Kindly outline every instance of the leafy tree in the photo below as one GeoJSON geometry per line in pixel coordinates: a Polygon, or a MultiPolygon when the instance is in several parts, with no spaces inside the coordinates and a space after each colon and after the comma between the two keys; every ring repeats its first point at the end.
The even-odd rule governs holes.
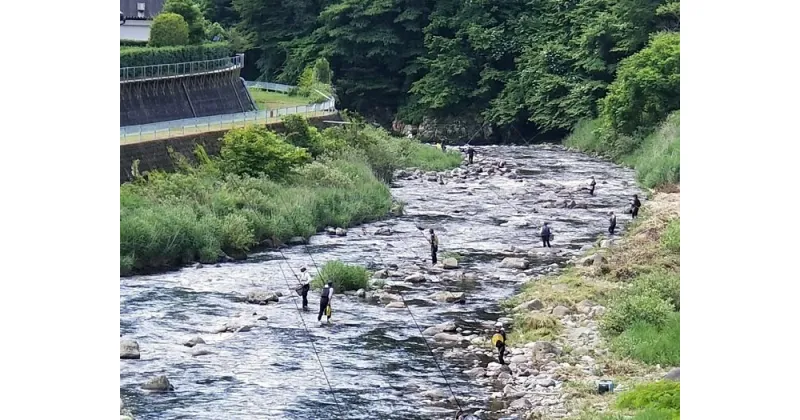
{"type": "Polygon", "coordinates": [[[221,158],[221,167],[224,171],[241,175],[255,176],[264,175],[274,179],[282,179],[294,168],[310,160],[309,154],[304,150],[287,143],[275,134],[260,126],[250,126],[250,127],[231,130],[225,134],[220,154],[221,158]]]}
{"type": "Polygon", "coordinates": [[[314,77],[319,83],[328,84],[332,83],[332,71],[329,62],[324,58],[320,58],[316,60],[314,67],[314,77]]]}
{"type": "Polygon", "coordinates": [[[618,134],[631,135],[638,131],[645,131],[653,128],[672,111],[680,108],[680,33],[662,33],[655,36],[647,47],[621,62],[616,81],[611,84],[608,95],[602,101],[602,118],[605,128],[618,134]]]}
{"type": "Polygon", "coordinates": [[[158,15],[154,20],[151,26],[148,45],[154,47],[180,46],[188,44],[189,34],[189,27],[182,16],[174,13],[165,12],[158,15]]]}
{"type": "Polygon", "coordinates": [[[230,28],[238,22],[240,18],[233,6],[233,0],[201,0],[198,2],[205,18],[209,21],[218,23],[226,28],[230,28]]]}
{"type": "Polygon", "coordinates": [[[286,141],[292,145],[306,149],[313,157],[317,157],[326,151],[325,144],[325,140],[317,128],[309,125],[306,119],[299,115],[290,115],[284,118],[283,122],[285,130],[286,141]]]}
{"type": "Polygon", "coordinates": [[[188,25],[189,29],[189,42],[193,44],[202,43],[205,39],[205,29],[206,23],[202,13],[200,7],[191,0],[167,0],[164,5],[163,12],[175,13],[181,15],[188,25]]]}

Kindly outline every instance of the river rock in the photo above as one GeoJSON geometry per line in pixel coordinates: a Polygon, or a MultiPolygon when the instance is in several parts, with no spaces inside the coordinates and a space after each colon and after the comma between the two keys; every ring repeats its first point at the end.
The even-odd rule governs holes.
{"type": "Polygon", "coordinates": [[[446,269],[454,269],[458,268],[458,261],[454,258],[450,257],[452,258],[445,258],[443,261],[443,267],[446,269]]]}
{"type": "Polygon", "coordinates": [[[426,278],[424,274],[420,273],[417,273],[410,275],[405,278],[404,281],[412,283],[421,283],[426,281],[426,278]]]}
{"type": "Polygon", "coordinates": [[[443,333],[438,333],[433,336],[434,341],[447,342],[458,342],[465,338],[462,337],[462,336],[455,334],[446,333],[442,332],[443,333]]]}
{"type": "Polygon", "coordinates": [[[486,373],[484,369],[480,367],[475,367],[475,368],[464,371],[464,373],[468,376],[472,378],[479,378],[485,376],[485,372],[486,373]]]}
{"type": "Polygon", "coordinates": [[[538,299],[533,299],[533,300],[525,302],[521,304],[514,308],[515,311],[525,311],[540,310],[544,308],[543,303],[538,299]]]}
{"type": "Polygon", "coordinates": [[[358,289],[356,292],[356,296],[359,298],[364,298],[366,297],[366,293],[365,289],[358,289]]]}
{"type": "Polygon", "coordinates": [[[613,246],[614,244],[614,240],[612,239],[605,239],[607,240],[602,240],[600,243],[600,247],[603,248],[609,248],[613,246]]]}
{"type": "Polygon", "coordinates": [[[580,261],[581,265],[586,266],[599,266],[604,263],[608,261],[601,255],[598,253],[593,254],[595,255],[588,256],[584,258],[580,261]]]}
{"type": "Polygon", "coordinates": [[[203,345],[199,345],[201,346],[198,346],[192,350],[191,355],[194,357],[213,354],[213,352],[203,345]]]}
{"type": "Polygon", "coordinates": [[[510,360],[511,363],[520,364],[526,363],[527,362],[531,360],[526,356],[524,355],[514,355],[510,360]]]}
{"type": "Polygon", "coordinates": [[[386,292],[379,292],[375,295],[382,301],[401,301],[403,300],[401,296],[399,295],[393,294],[386,292]]]}
{"type": "Polygon", "coordinates": [[[247,294],[246,299],[247,302],[253,304],[265,305],[270,302],[278,302],[278,296],[274,292],[260,291],[252,291],[247,294]]]}
{"type": "Polygon", "coordinates": [[[589,314],[595,305],[594,303],[588,300],[584,300],[576,304],[576,310],[581,313],[584,314],[589,314]]]}
{"type": "Polygon", "coordinates": [[[342,237],[347,235],[347,229],[341,228],[336,228],[335,231],[335,235],[338,236],[342,237]]]}
{"type": "Polygon", "coordinates": [[[434,294],[430,296],[431,299],[442,302],[451,303],[464,303],[465,301],[464,292],[453,292],[443,291],[434,294]]]}
{"type": "Polygon", "coordinates": [[[120,359],[140,359],[140,351],[139,346],[137,342],[132,340],[121,340],[120,345],[120,359]]]}
{"type": "Polygon", "coordinates": [[[395,301],[396,302],[391,302],[386,305],[385,307],[389,309],[400,309],[405,308],[405,306],[403,302],[399,302],[395,301]]]}
{"type": "Polygon", "coordinates": [[[199,344],[206,344],[204,340],[200,337],[198,336],[188,340],[183,345],[191,348],[199,344]]]}
{"type": "Polygon", "coordinates": [[[173,391],[174,387],[169,381],[165,375],[161,375],[152,379],[151,379],[141,386],[142,389],[150,391],[161,391],[159,392],[173,391]]]}
{"type": "Polygon", "coordinates": [[[392,228],[384,227],[380,227],[374,234],[374,235],[381,236],[391,236],[393,233],[391,229],[392,228]]]}
{"type": "Polygon", "coordinates": [[[560,352],[558,348],[553,343],[544,341],[536,341],[532,347],[533,352],[534,356],[537,360],[542,359],[544,355],[549,354],[559,354],[560,352]]]}
{"type": "Polygon", "coordinates": [[[120,414],[120,420],[134,420],[134,418],[130,416],[126,415],[124,415],[120,414]]]}
{"type": "Polygon", "coordinates": [[[558,306],[557,306],[552,310],[552,314],[557,317],[563,317],[570,314],[570,309],[564,306],[560,305],[558,306]]]}
{"type": "Polygon", "coordinates": [[[516,400],[512,402],[509,406],[510,409],[515,410],[521,410],[530,408],[532,406],[528,399],[523,397],[516,400]]]}
{"type": "Polygon", "coordinates": [[[556,385],[555,381],[551,378],[541,378],[543,379],[538,379],[534,382],[538,385],[544,387],[551,387],[556,385]]]}
{"type": "Polygon", "coordinates": [[[433,336],[436,334],[443,332],[454,332],[458,329],[454,322],[444,322],[446,323],[439,324],[428,328],[424,330],[422,334],[428,336],[433,336]]]}
{"type": "Polygon", "coordinates": [[[501,262],[500,267],[505,268],[528,269],[528,262],[524,259],[520,258],[506,257],[501,262]]]}
{"type": "Polygon", "coordinates": [[[664,377],[665,380],[669,380],[679,382],[680,380],[680,367],[676,367],[676,368],[671,369],[664,377]]]}
{"type": "Polygon", "coordinates": [[[299,245],[304,244],[306,243],[306,239],[302,237],[298,236],[290,238],[287,242],[287,244],[292,245],[299,245]]]}

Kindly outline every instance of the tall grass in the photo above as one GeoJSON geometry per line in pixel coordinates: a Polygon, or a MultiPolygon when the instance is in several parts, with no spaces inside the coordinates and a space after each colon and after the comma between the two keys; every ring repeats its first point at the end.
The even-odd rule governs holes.
{"type": "Polygon", "coordinates": [[[676,366],[680,365],[680,314],[676,312],[670,315],[664,325],[659,327],[643,322],[636,322],[621,334],[612,340],[611,347],[614,352],[622,356],[632,358],[651,365],[676,366]]]}
{"type": "Polygon", "coordinates": [[[680,217],[670,221],[666,229],[662,234],[661,239],[661,243],[664,248],[671,252],[680,254],[680,217]]]}
{"type": "Polygon", "coordinates": [[[350,290],[367,289],[369,282],[370,274],[363,266],[345,264],[337,260],[333,260],[325,263],[318,274],[312,281],[311,285],[316,289],[321,289],[328,281],[332,282],[335,290],[341,292],[350,290]]]}
{"type": "Polygon", "coordinates": [[[564,141],[565,145],[587,152],[600,154],[609,156],[619,163],[632,167],[636,170],[637,181],[646,188],[651,188],[680,182],[680,111],[675,111],[669,115],[655,131],[643,138],[620,136],[613,139],[602,133],[600,119],[585,120],[578,123],[571,134],[564,141]]]}
{"type": "Polygon", "coordinates": [[[635,386],[634,388],[619,395],[615,404],[617,408],[628,409],[652,409],[673,410],[680,411],[680,382],[662,380],[643,384],[635,386]]]}

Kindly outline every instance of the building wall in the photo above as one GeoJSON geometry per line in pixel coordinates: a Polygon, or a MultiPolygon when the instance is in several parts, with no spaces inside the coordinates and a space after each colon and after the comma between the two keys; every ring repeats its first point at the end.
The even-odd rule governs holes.
{"type": "Polygon", "coordinates": [[[150,20],[129,20],[125,22],[125,24],[120,26],[120,39],[145,41],[149,40],[150,26],[153,22],[150,20]]]}

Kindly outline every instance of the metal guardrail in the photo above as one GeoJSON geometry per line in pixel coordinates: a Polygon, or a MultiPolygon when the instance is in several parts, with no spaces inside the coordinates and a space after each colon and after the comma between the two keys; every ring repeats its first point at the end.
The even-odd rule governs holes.
{"type": "Polygon", "coordinates": [[[124,67],[120,68],[120,83],[152,79],[205,74],[220,71],[225,71],[243,67],[244,63],[244,54],[238,54],[232,57],[224,57],[219,59],[200,61],[168,64],[132,67],[124,67]]]}
{"type": "Polygon", "coordinates": [[[121,144],[135,143],[146,141],[163,139],[207,132],[221,131],[251,125],[279,122],[281,118],[288,115],[299,114],[308,118],[336,114],[335,101],[330,100],[323,103],[248,112],[178,120],[124,127],[120,127],[120,136],[121,144]]]}
{"type": "Polygon", "coordinates": [[[296,87],[294,86],[276,83],[255,81],[245,81],[245,87],[249,88],[253,87],[276,92],[287,93],[296,87]]]}

